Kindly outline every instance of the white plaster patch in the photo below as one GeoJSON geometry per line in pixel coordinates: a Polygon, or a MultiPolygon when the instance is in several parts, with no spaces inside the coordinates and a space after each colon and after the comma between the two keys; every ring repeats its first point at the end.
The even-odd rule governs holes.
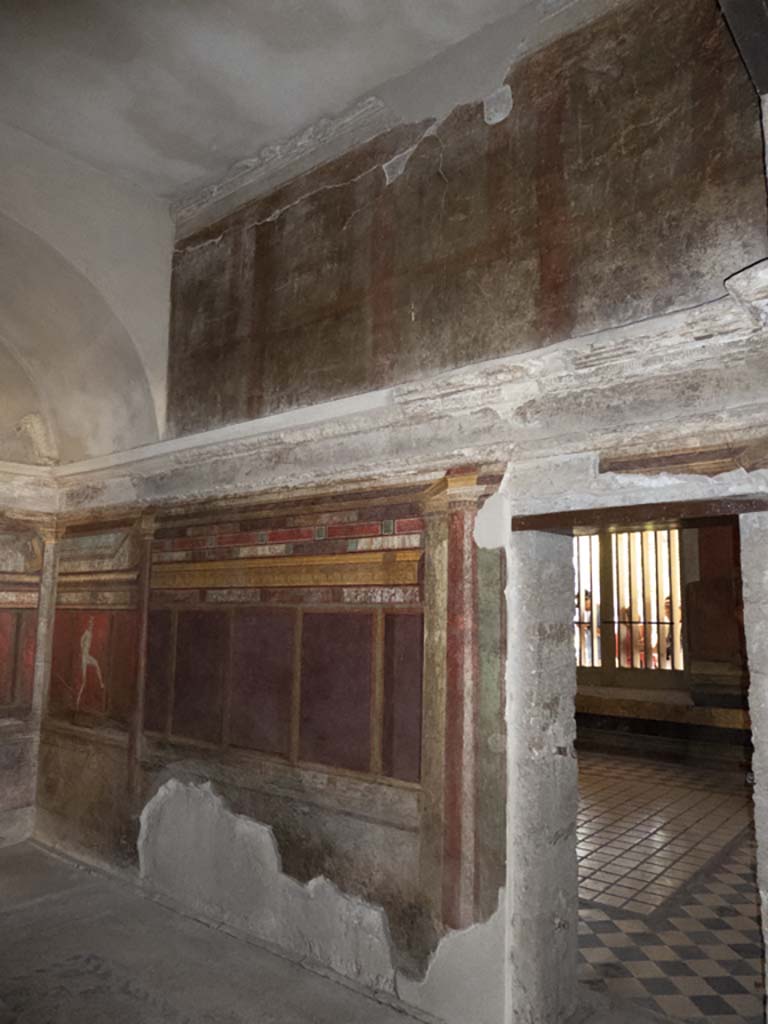
{"type": "Polygon", "coordinates": [[[15,845],[29,839],[33,834],[35,819],[35,808],[30,806],[0,811],[0,847],[15,845]]]}
{"type": "Polygon", "coordinates": [[[40,554],[39,547],[32,534],[0,533],[0,573],[34,573],[40,568],[40,554]]]}
{"type": "Polygon", "coordinates": [[[474,531],[474,540],[478,547],[486,549],[505,548],[510,527],[511,511],[509,499],[505,492],[501,489],[488,498],[476,516],[474,531]]]}
{"type": "Polygon", "coordinates": [[[406,168],[411,156],[417,147],[414,145],[396,155],[382,165],[382,169],[385,176],[386,185],[392,184],[396,179],[400,177],[406,168]]]}
{"type": "Polygon", "coordinates": [[[725,282],[728,291],[748,312],[756,324],[762,327],[768,327],[768,260],[764,260],[729,277],[725,282]]]}
{"type": "Polygon", "coordinates": [[[422,981],[415,981],[398,972],[396,984],[397,994],[404,1002],[434,1015],[451,1024],[497,1024],[504,1020],[504,959],[505,937],[504,915],[505,899],[501,888],[496,912],[486,922],[473,925],[462,931],[450,932],[442,939],[430,960],[426,975],[422,981]]]}
{"type": "Polygon", "coordinates": [[[26,436],[30,442],[33,450],[36,462],[45,465],[55,464],[58,460],[58,452],[47,423],[39,413],[33,412],[25,415],[17,423],[16,430],[18,434],[26,436]]]}
{"type": "Polygon", "coordinates": [[[374,990],[393,992],[394,975],[386,917],[383,910],[340,892],[334,884],[321,876],[304,885],[284,874],[272,828],[231,811],[209,785],[188,785],[174,779],[164,784],[143,809],[138,846],[141,879],[150,887],[169,896],[205,917],[223,922],[297,956],[319,964],[374,990]]]}
{"type": "Polygon", "coordinates": [[[483,99],[483,115],[485,123],[490,126],[503,122],[509,115],[513,106],[513,97],[509,84],[505,84],[483,99]]]}

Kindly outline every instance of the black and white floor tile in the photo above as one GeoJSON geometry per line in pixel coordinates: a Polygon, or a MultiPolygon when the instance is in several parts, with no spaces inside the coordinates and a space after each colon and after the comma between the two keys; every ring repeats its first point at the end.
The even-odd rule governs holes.
{"type": "MultiPolygon", "coordinates": [[[[706,805],[714,809],[712,849],[692,874],[687,868],[655,884],[663,891],[661,901],[635,909],[633,899],[627,898],[607,903],[596,901],[594,890],[581,890],[580,913],[580,980],[613,996],[628,999],[642,1007],[682,1021],[711,1021],[723,1024],[763,1024],[763,956],[754,857],[754,844],[749,824],[742,823],[741,832],[721,849],[721,840],[731,831],[729,825],[723,830],[722,808],[716,799],[706,805]]],[[[653,786],[657,808],[669,803],[670,787],[681,787],[679,771],[673,766],[661,765],[654,774],[653,786]]],[[[740,779],[730,776],[738,806],[741,800],[740,779]]],[[[683,815],[692,804],[684,799],[680,803],[683,815]]],[[[615,788],[622,789],[621,772],[616,774],[615,788]]],[[[704,785],[716,785],[717,779],[704,777],[704,785]]],[[[701,773],[696,773],[695,787],[702,786],[701,773]]],[[[671,833],[679,830],[676,825],[667,824],[671,833]]],[[[610,804],[611,787],[604,791],[610,804]]],[[[582,795],[590,783],[582,781],[582,795]]],[[[706,825],[706,815],[696,820],[706,825]]],[[[727,790],[728,777],[722,783],[727,790]]]]}

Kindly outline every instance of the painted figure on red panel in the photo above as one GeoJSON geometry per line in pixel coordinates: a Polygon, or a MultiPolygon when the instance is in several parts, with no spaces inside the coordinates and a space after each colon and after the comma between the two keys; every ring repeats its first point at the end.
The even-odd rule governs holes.
{"type": "Polygon", "coordinates": [[[106,692],[99,662],[91,653],[91,648],[93,640],[94,624],[94,616],[89,616],[88,624],[81,637],[80,643],[81,649],[81,682],[74,709],[79,709],[82,696],[85,690],[88,676],[88,668],[94,668],[102,694],[106,697],[106,692]]]}

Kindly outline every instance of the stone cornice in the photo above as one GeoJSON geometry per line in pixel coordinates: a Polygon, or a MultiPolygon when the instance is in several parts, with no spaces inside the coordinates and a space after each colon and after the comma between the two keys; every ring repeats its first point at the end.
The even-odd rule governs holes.
{"type": "Polygon", "coordinates": [[[336,492],[376,481],[431,482],[456,465],[539,462],[580,453],[631,453],[639,459],[659,453],[719,445],[725,451],[711,471],[727,473],[729,445],[737,458],[744,445],[768,437],[768,333],[750,305],[762,300],[768,273],[768,260],[728,283],[732,294],[702,306],[568,340],[550,347],[473,365],[381,391],[351,397],[79,463],[49,468],[0,466],[0,488],[17,489],[16,506],[34,509],[36,500],[52,503],[65,518],[158,508],[185,502],[230,501],[250,496],[296,494],[332,486],[336,492]]]}

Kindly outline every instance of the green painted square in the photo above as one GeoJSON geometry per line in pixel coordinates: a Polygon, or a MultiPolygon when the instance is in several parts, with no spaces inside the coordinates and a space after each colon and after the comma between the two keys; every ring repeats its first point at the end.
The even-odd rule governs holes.
{"type": "Polygon", "coordinates": [[[347,544],[347,551],[352,552],[357,551],[358,545],[358,539],[350,539],[347,544]]]}
{"type": "Polygon", "coordinates": [[[263,531],[259,531],[257,535],[257,539],[258,543],[262,544],[266,544],[268,537],[267,532],[263,531]]]}
{"type": "Polygon", "coordinates": [[[382,521],[382,535],[390,535],[394,533],[394,520],[391,519],[382,521]]]}
{"type": "Polygon", "coordinates": [[[315,540],[322,540],[326,539],[326,526],[317,526],[315,529],[315,540]]]}

